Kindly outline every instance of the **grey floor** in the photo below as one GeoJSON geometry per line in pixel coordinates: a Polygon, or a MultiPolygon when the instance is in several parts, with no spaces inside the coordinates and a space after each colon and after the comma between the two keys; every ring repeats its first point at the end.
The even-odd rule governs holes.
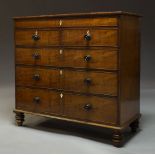
{"type": "Polygon", "coordinates": [[[126,140],[124,147],[118,148],[113,147],[110,143],[110,131],[104,130],[106,129],[87,127],[81,126],[70,123],[66,123],[59,121],[51,120],[39,117],[31,116],[26,116],[26,121],[24,127],[17,127],[14,122],[14,114],[12,113],[14,106],[14,87],[5,87],[0,89],[0,153],[63,153],[90,153],[88,154],[95,153],[143,153],[155,153],[155,89],[147,89],[141,91],[141,111],[142,115],[140,129],[138,133],[134,135],[127,130],[125,134],[126,140]]]}

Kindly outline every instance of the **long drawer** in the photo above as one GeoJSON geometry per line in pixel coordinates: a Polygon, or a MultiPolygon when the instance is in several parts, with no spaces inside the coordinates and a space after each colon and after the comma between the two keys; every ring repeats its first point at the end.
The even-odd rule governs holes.
{"type": "Polygon", "coordinates": [[[75,94],[65,93],[52,91],[36,89],[22,88],[17,87],[16,92],[16,108],[28,111],[40,113],[54,114],[74,119],[77,119],[86,121],[97,122],[101,122],[113,124],[116,124],[117,118],[117,102],[115,98],[107,98],[92,96],[87,96],[75,94]]]}
{"type": "Polygon", "coordinates": [[[65,49],[51,48],[47,49],[47,48],[42,49],[30,48],[16,48],[16,64],[38,65],[52,66],[59,67],[65,67],[80,68],[101,69],[110,70],[114,70],[118,69],[117,66],[117,52],[116,50],[106,49],[65,49]]]}
{"type": "Polygon", "coordinates": [[[26,86],[32,86],[45,87],[57,89],[63,89],[63,90],[79,92],[84,93],[101,94],[105,94],[115,96],[117,96],[117,73],[113,72],[97,72],[89,71],[77,70],[57,69],[45,69],[34,67],[23,67],[17,66],[16,69],[16,83],[17,85],[26,86]]]}
{"type": "Polygon", "coordinates": [[[59,30],[61,29],[45,30],[27,29],[21,30],[17,30],[15,31],[16,45],[21,46],[61,46],[88,46],[112,46],[117,47],[118,45],[118,33],[117,29],[110,29],[96,28],[92,28],[88,29],[86,28],[76,29],[72,28],[74,29],[67,29],[59,30]]]}
{"type": "Polygon", "coordinates": [[[46,19],[39,20],[35,19],[30,20],[20,20],[15,22],[15,27],[18,28],[45,28],[62,27],[81,27],[86,26],[84,27],[93,26],[118,26],[118,22],[117,18],[111,17],[112,18],[102,17],[90,17],[88,18],[67,18],[49,19],[44,20],[46,19]]]}

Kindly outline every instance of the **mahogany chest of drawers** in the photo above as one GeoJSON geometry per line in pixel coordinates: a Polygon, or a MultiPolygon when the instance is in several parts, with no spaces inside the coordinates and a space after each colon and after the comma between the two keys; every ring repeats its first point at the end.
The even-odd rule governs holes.
{"type": "Polygon", "coordinates": [[[17,125],[22,126],[24,119],[24,114],[33,114],[57,119],[112,129],[113,132],[112,139],[114,145],[119,146],[122,144],[122,133],[129,125],[134,133],[138,127],[140,115],[140,105],[139,101],[140,95],[140,41],[139,16],[135,14],[123,12],[102,12],[98,13],[90,13],[51,15],[45,16],[21,17],[15,17],[15,41],[16,85],[16,107],[15,109],[17,125]]]}

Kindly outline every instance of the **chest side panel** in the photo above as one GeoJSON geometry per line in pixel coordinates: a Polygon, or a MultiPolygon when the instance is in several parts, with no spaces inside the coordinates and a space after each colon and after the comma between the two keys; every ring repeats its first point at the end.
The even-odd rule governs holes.
{"type": "Polygon", "coordinates": [[[139,22],[139,18],[135,17],[126,16],[122,16],[120,20],[120,50],[119,61],[120,72],[119,76],[120,92],[120,124],[123,124],[129,121],[138,115],[139,115],[140,111],[140,105],[139,101],[140,97],[140,35],[139,22]]]}

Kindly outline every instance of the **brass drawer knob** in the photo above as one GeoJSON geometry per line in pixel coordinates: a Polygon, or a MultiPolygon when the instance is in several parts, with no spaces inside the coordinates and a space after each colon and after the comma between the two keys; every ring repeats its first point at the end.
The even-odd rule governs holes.
{"type": "Polygon", "coordinates": [[[40,101],[40,97],[37,96],[33,98],[33,100],[35,103],[39,103],[40,101]]]}
{"type": "Polygon", "coordinates": [[[39,53],[34,53],[32,56],[35,60],[40,59],[40,57],[39,53]]]}
{"type": "Polygon", "coordinates": [[[84,107],[84,109],[88,111],[92,109],[92,105],[90,104],[85,104],[84,107]]]}
{"type": "Polygon", "coordinates": [[[40,36],[38,35],[38,31],[36,31],[35,34],[32,35],[32,39],[35,41],[36,41],[40,40],[40,36]]]}
{"type": "Polygon", "coordinates": [[[84,34],[84,38],[86,41],[90,41],[91,39],[91,35],[89,29],[86,34],[85,36],[84,34]]]}
{"type": "Polygon", "coordinates": [[[88,62],[93,58],[89,55],[85,56],[84,55],[84,59],[87,63],[88,62]]]}
{"type": "Polygon", "coordinates": [[[33,79],[33,80],[38,81],[40,80],[40,75],[38,74],[34,74],[33,79]]]}
{"type": "Polygon", "coordinates": [[[86,78],[85,80],[84,78],[84,83],[88,85],[90,85],[92,82],[91,78],[86,78]]]}

